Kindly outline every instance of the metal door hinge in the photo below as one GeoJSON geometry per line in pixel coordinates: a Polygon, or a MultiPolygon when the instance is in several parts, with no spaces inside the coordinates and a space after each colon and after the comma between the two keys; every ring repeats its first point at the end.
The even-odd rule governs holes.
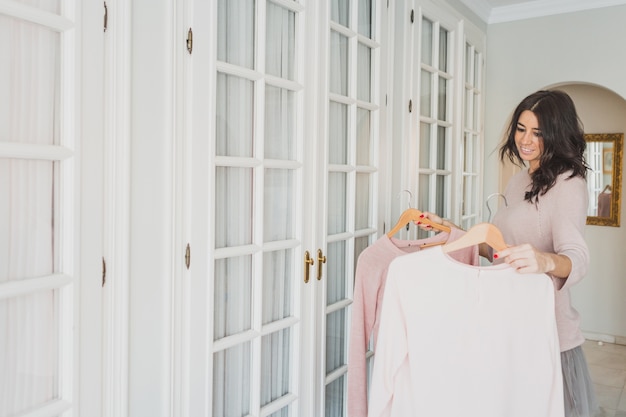
{"type": "Polygon", "coordinates": [[[189,28],[186,41],[186,46],[189,53],[190,54],[192,53],[193,45],[193,33],[191,28],[189,28]]]}
{"type": "Polygon", "coordinates": [[[108,8],[106,2],[104,2],[104,24],[103,22],[104,32],[108,31],[107,30],[108,24],[108,8]]]}
{"type": "Polygon", "coordinates": [[[414,21],[414,9],[412,9],[410,15],[410,22],[413,23],[414,21]]]}
{"type": "Polygon", "coordinates": [[[187,269],[189,269],[190,265],[190,246],[188,243],[186,248],[185,255],[185,264],[187,269]]]}
{"type": "Polygon", "coordinates": [[[102,287],[104,287],[106,282],[106,263],[104,257],[102,257],[102,287]]]}

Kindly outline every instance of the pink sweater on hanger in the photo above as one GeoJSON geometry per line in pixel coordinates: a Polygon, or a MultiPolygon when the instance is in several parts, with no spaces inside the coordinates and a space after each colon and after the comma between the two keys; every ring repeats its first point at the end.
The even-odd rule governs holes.
{"type": "MultiPolygon", "coordinates": [[[[387,271],[390,264],[397,257],[422,250],[420,246],[427,243],[450,241],[456,240],[466,232],[453,228],[450,233],[441,233],[425,239],[410,241],[390,238],[385,235],[364,250],[360,255],[357,262],[355,277],[354,296],[352,311],[348,358],[348,417],[367,417],[367,361],[366,356],[370,339],[373,335],[373,341],[375,347],[378,331],[387,271]]],[[[451,254],[456,259],[461,262],[472,265],[478,265],[479,259],[477,247],[471,247],[464,250],[457,251],[451,254]]],[[[423,249],[430,250],[435,248],[423,249]]]]}

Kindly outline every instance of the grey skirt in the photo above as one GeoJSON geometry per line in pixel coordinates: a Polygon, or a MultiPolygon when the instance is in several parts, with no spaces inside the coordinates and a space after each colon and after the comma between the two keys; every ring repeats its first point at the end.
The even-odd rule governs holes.
{"type": "Polygon", "coordinates": [[[594,417],[598,411],[598,406],[595,395],[593,383],[590,376],[584,353],[581,346],[579,346],[567,351],[561,352],[561,361],[563,377],[563,384],[565,407],[565,417],[594,417]]]}

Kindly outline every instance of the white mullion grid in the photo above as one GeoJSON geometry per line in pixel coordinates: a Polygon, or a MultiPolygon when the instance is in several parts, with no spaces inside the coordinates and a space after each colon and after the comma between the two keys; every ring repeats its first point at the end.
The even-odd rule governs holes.
{"type": "Polygon", "coordinates": [[[233,335],[226,336],[220,339],[213,341],[211,353],[215,354],[216,353],[225,351],[230,348],[236,347],[248,342],[253,343],[255,339],[258,339],[260,335],[260,331],[251,330],[247,330],[233,335]]]}
{"type": "Polygon", "coordinates": [[[74,150],[64,146],[56,145],[42,145],[29,143],[13,142],[0,142],[0,158],[27,159],[35,159],[53,161],[61,161],[70,158],[74,155],[74,150]]]}
{"type": "MultiPolygon", "coordinates": [[[[209,94],[213,97],[207,101],[209,120],[206,126],[199,130],[211,138],[207,151],[210,167],[207,171],[208,191],[209,201],[207,205],[209,214],[206,247],[207,254],[206,273],[206,309],[204,313],[206,320],[206,333],[202,334],[202,340],[206,342],[206,350],[202,354],[206,369],[202,374],[202,379],[205,387],[206,403],[200,409],[206,413],[212,414],[214,403],[214,394],[213,379],[215,371],[214,355],[215,351],[215,309],[214,305],[216,273],[215,268],[216,262],[215,233],[216,225],[214,200],[216,195],[217,172],[218,168],[216,122],[217,107],[216,98],[218,87],[217,80],[220,72],[226,72],[230,67],[225,62],[219,62],[216,41],[208,46],[207,60],[201,53],[196,57],[198,68],[207,63],[210,70],[209,79],[209,94]]],[[[203,11],[208,14],[208,29],[206,24],[199,27],[197,31],[200,36],[206,32],[208,39],[218,39],[218,33],[217,16],[218,2],[210,6],[202,3],[194,4],[194,12],[201,16],[203,11]]],[[[196,146],[197,128],[194,122],[194,146],[196,146]]],[[[196,94],[194,98],[194,107],[201,94],[196,94]]],[[[195,74],[193,82],[195,88],[199,82],[195,78],[195,74]]],[[[200,325],[200,331],[205,331],[200,325]]],[[[202,392],[197,396],[202,397],[202,392]]],[[[199,108],[203,107],[201,103],[199,108]]]]}
{"type": "Polygon", "coordinates": [[[476,63],[475,47],[468,42],[466,43],[469,56],[465,57],[465,64],[469,70],[469,81],[464,81],[466,98],[465,103],[466,108],[464,114],[467,119],[464,124],[463,134],[464,146],[464,159],[463,164],[468,161],[463,173],[465,179],[469,185],[469,190],[463,199],[469,199],[467,206],[468,210],[463,216],[463,221],[467,222],[468,226],[472,225],[472,219],[478,219],[481,209],[479,203],[480,187],[478,183],[479,173],[477,169],[479,161],[479,153],[480,147],[478,143],[479,137],[479,127],[477,124],[480,114],[480,108],[476,108],[477,100],[479,94],[474,83],[477,78],[477,74],[475,73],[476,63]]]}
{"type": "Polygon", "coordinates": [[[355,238],[368,237],[375,235],[378,229],[374,228],[364,228],[366,229],[361,229],[355,232],[354,235],[355,238]]]}
{"type": "Polygon", "coordinates": [[[44,10],[15,1],[7,0],[0,0],[0,14],[3,14],[43,26],[56,31],[61,32],[75,28],[74,9],[74,2],[69,0],[61,1],[62,11],[62,15],[55,14],[44,10]]]}
{"type": "Polygon", "coordinates": [[[72,414],[72,404],[66,401],[62,400],[52,400],[42,405],[39,405],[36,410],[27,411],[20,414],[19,417],[57,417],[67,413],[72,414]]]}
{"type": "Polygon", "coordinates": [[[269,0],[270,3],[273,3],[297,13],[302,12],[305,10],[305,6],[299,3],[303,0],[269,0]]]}
{"type": "MultiPolygon", "coordinates": [[[[251,341],[251,361],[252,367],[250,375],[251,381],[250,389],[251,413],[257,416],[260,410],[261,365],[261,358],[262,338],[261,331],[262,327],[263,285],[263,256],[264,252],[261,250],[256,250],[252,255],[252,275],[251,279],[252,305],[251,310],[252,314],[251,327],[257,335],[251,341]]],[[[261,248],[263,244],[263,218],[264,204],[263,200],[265,169],[263,163],[261,165],[253,169],[253,234],[253,241],[255,247],[261,248]]],[[[257,107],[259,113],[263,113],[262,107],[257,107]]],[[[255,143],[257,145],[259,137],[255,135],[255,143]]],[[[255,131],[259,134],[259,130],[263,128],[256,128],[255,131]]]]}
{"type": "Polygon", "coordinates": [[[302,91],[304,87],[301,83],[296,82],[286,79],[281,78],[268,74],[264,76],[265,78],[265,84],[280,88],[286,89],[295,92],[302,91]]]}
{"type": "MultiPolygon", "coordinates": [[[[416,14],[414,22],[415,28],[413,44],[417,46],[418,53],[415,56],[413,68],[417,68],[416,74],[410,79],[415,80],[413,92],[412,96],[415,97],[413,108],[415,116],[411,117],[416,123],[411,122],[411,127],[416,130],[413,135],[417,140],[412,141],[412,154],[415,158],[415,165],[419,168],[416,170],[410,169],[411,174],[408,180],[409,185],[414,184],[411,188],[414,196],[414,201],[410,202],[416,208],[430,211],[430,207],[423,208],[423,203],[419,201],[420,193],[420,177],[424,174],[429,174],[430,167],[423,167],[421,164],[421,143],[426,139],[422,135],[422,124],[426,125],[428,132],[428,141],[432,135],[432,127],[435,120],[431,117],[422,115],[421,93],[423,89],[422,80],[423,80],[422,73],[425,71],[432,74],[435,68],[424,63],[424,51],[422,47],[423,24],[426,17],[420,7],[420,13],[416,14]]],[[[408,166],[413,165],[409,162],[408,166]]],[[[432,90],[432,81],[431,83],[431,92],[432,90]]]]}
{"type": "Polygon", "coordinates": [[[352,304],[353,301],[350,299],[343,299],[331,304],[326,306],[325,308],[325,312],[327,315],[332,313],[337,312],[347,307],[352,304]]]}
{"type": "Polygon", "coordinates": [[[357,37],[357,33],[351,29],[333,21],[329,21],[330,28],[330,32],[336,32],[343,35],[349,39],[357,37]]]}
{"type": "MultiPolygon", "coordinates": [[[[252,274],[252,327],[259,335],[252,340],[252,345],[251,394],[251,410],[253,415],[258,415],[260,407],[261,367],[262,330],[263,284],[263,258],[264,252],[261,250],[255,252],[252,256],[253,269],[252,274]]],[[[264,225],[264,188],[265,168],[262,163],[259,167],[253,169],[254,196],[253,211],[253,229],[255,246],[263,247],[264,225]]],[[[257,127],[254,132],[264,131],[261,127],[257,127]]],[[[255,136],[255,143],[259,143],[259,137],[255,136]]],[[[258,108],[260,113],[264,113],[260,106],[258,108]]]]}
{"type": "Polygon", "coordinates": [[[418,173],[414,183],[417,208],[424,210],[424,205],[428,211],[435,212],[436,199],[430,198],[434,193],[436,189],[436,175],[434,167],[436,166],[437,118],[437,93],[438,85],[437,80],[438,68],[438,52],[439,24],[437,20],[428,18],[422,10],[418,17],[419,27],[417,34],[417,40],[416,44],[419,45],[419,60],[418,89],[416,97],[420,97],[423,89],[422,80],[423,80],[422,73],[424,70],[430,74],[430,92],[431,96],[430,103],[429,116],[422,116],[421,99],[416,100],[417,107],[418,123],[417,129],[418,133],[417,149],[418,173]],[[431,45],[430,43],[431,54],[430,58],[431,64],[429,65],[424,62],[421,38],[423,29],[422,24],[425,19],[431,22],[431,45]],[[429,144],[428,167],[424,167],[420,166],[421,142],[426,139],[421,136],[421,123],[425,123],[428,127],[429,134],[428,137],[429,144]],[[428,175],[429,197],[427,202],[419,201],[420,191],[420,175],[428,175]]]}
{"type": "Polygon", "coordinates": [[[358,43],[361,43],[367,46],[373,50],[379,50],[381,46],[380,43],[373,39],[367,37],[361,34],[357,33],[356,36],[358,43]]]}
{"type": "MultiPolygon", "coordinates": [[[[353,233],[355,229],[356,183],[356,153],[357,141],[356,137],[357,133],[356,125],[357,115],[357,108],[356,103],[348,106],[347,139],[347,157],[346,164],[350,170],[347,176],[347,195],[346,218],[347,225],[346,230],[353,233]]],[[[352,91],[354,99],[356,96],[356,54],[350,58],[355,60],[351,61],[354,65],[355,71],[349,76],[350,84],[355,84],[352,91]]]]}
{"type": "Polygon", "coordinates": [[[330,91],[328,95],[329,101],[330,102],[335,102],[347,105],[349,107],[355,104],[356,104],[356,100],[352,98],[340,95],[336,93],[330,93],[330,91]]]}
{"type": "MultiPolygon", "coordinates": [[[[419,93],[420,84],[419,71],[421,67],[421,50],[420,43],[422,23],[421,6],[415,14],[413,23],[407,23],[406,32],[406,44],[402,51],[402,55],[407,56],[407,64],[409,68],[418,69],[417,81],[415,75],[415,71],[411,74],[407,74],[406,78],[408,86],[407,93],[400,93],[400,106],[397,114],[407,114],[402,119],[407,121],[402,131],[407,132],[401,142],[402,148],[406,148],[408,152],[401,152],[401,165],[408,174],[400,176],[400,190],[408,190],[417,200],[418,182],[416,178],[419,173],[419,159],[415,160],[419,155],[419,142],[421,138],[420,128],[419,93]],[[411,112],[406,111],[410,101],[414,108],[411,112]]],[[[412,5],[408,5],[402,13],[406,13],[406,21],[409,22],[409,14],[412,5]]],[[[388,175],[387,184],[392,188],[391,179],[388,175]]],[[[391,219],[390,229],[393,225],[395,220],[391,219]]],[[[416,205],[415,201],[409,201],[409,204],[416,205]]],[[[393,210],[393,202],[388,210],[393,210]]],[[[405,209],[401,205],[400,210],[405,209]]],[[[391,94],[389,99],[394,96],[391,94]]],[[[392,118],[388,119],[393,122],[392,118]]]]}
{"type": "Polygon", "coordinates": [[[237,66],[229,63],[218,61],[216,64],[216,69],[218,73],[222,73],[236,76],[247,79],[251,81],[258,81],[263,77],[262,74],[255,70],[237,66]]]}
{"type": "MultiPolygon", "coordinates": [[[[359,41],[358,36],[358,31],[351,29],[356,26],[358,9],[350,6],[350,15],[348,19],[348,29],[331,21],[330,24],[331,30],[335,30],[348,38],[348,58],[347,62],[348,82],[347,97],[329,92],[329,100],[347,105],[347,136],[346,141],[347,151],[345,164],[333,164],[327,163],[327,179],[333,173],[342,172],[346,174],[346,227],[344,232],[333,235],[334,239],[325,232],[326,249],[331,242],[345,245],[345,255],[349,256],[350,251],[353,246],[355,226],[356,170],[356,132],[358,84],[357,82],[358,52],[359,41]]],[[[322,346],[326,346],[327,317],[335,311],[329,311],[327,302],[328,284],[328,278],[321,281],[321,292],[322,296],[320,302],[323,307],[323,322],[319,327],[321,334],[322,346]]],[[[344,375],[346,370],[340,373],[335,370],[335,379],[330,379],[324,368],[322,374],[324,388],[336,379],[344,375]]],[[[321,351],[322,365],[326,363],[326,347],[321,351]]],[[[326,403],[325,393],[321,393],[322,397],[326,403]]]]}
{"type": "MultiPolygon", "coordinates": [[[[433,48],[435,52],[435,60],[437,69],[435,87],[435,107],[438,111],[439,107],[438,98],[440,81],[444,79],[445,87],[445,119],[442,114],[437,113],[438,127],[444,128],[444,135],[445,145],[444,149],[445,157],[444,165],[445,169],[437,169],[437,174],[435,177],[435,184],[437,176],[444,176],[444,190],[452,190],[454,186],[452,175],[454,171],[453,158],[454,125],[452,121],[455,117],[454,104],[456,96],[455,91],[455,53],[454,30],[446,27],[437,20],[436,25],[435,44],[433,48]],[[446,32],[446,69],[440,68],[440,61],[441,33],[442,27],[446,32]]],[[[452,216],[452,199],[449,192],[444,193],[435,187],[435,196],[438,191],[443,193],[443,207],[440,214],[448,218],[452,216]]],[[[438,155],[438,146],[433,147],[434,153],[438,155]]],[[[437,136],[436,140],[438,143],[439,139],[437,136]]]]}
{"type": "MultiPolygon", "coordinates": [[[[372,29],[370,33],[371,39],[363,36],[358,36],[362,43],[371,48],[371,91],[370,102],[359,103],[360,107],[370,112],[370,159],[369,163],[373,171],[365,167],[361,167],[361,172],[369,172],[373,175],[369,175],[370,183],[370,207],[372,223],[368,225],[368,228],[377,223],[379,205],[375,202],[379,201],[378,196],[379,186],[378,188],[379,146],[379,139],[381,134],[380,127],[381,126],[380,119],[381,81],[382,75],[380,34],[382,29],[382,2],[378,1],[371,2],[372,12],[372,29]]],[[[350,276],[354,276],[355,255],[354,247],[350,254],[349,262],[350,268],[350,276]]],[[[349,290],[348,294],[353,295],[354,287],[354,280],[349,280],[349,290]]],[[[351,320],[352,309],[347,309],[348,320],[351,320]]],[[[356,233],[353,240],[356,248],[356,233]]]]}
{"type": "MultiPolygon", "coordinates": [[[[439,52],[440,43],[439,45],[440,35],[440,23],[438,20],[432,19],[432,43],[431,47],[432,51],[431,90],[431,114],[437,121],[441,120],[439,112],[439,79],[441,71],[439,67],[439,52]]],[[[436,153],[436,147],[432,147],[433,143],[431,141],[431,166],[436,166],[433,164],[436,153]]]]}
{"type": "Polygon", "coordinates": [[[72,285],[74,278],[69,275],[61,273],[54,273],[49,275],[33,278],[7,281],[0,284],[0,300],[5,299],[22,296],[36,292],[53,290],[57,290],[72,285]]]}
{"type": "Polygon", "coordinates": [[[329,164],[327,166],[328,168],[328,172],[342,172],[348,174],[355,171],[355,167],[349,165],[339,164],[329,164]]]}
{"type": "MultiPolygon", "coordinates": [[[[72,277],[72,283],[54,292],[60,309],[56,310],[59,336],[58,345],[58,399],[74,404],[74,395],[75,379],[79,373],[77,355],[73,353],[79,350],[79,339],[73,328],[77,327],[76,318],[80,314],[79,286],[74,284],[76,280],[75,271],[80,270],[80,258],[75,248],[75,239],[78,239],[79,232],[76,226],[80,201],[75,190],[80,190],[80,183],[75,174],[75,168],[80,168],[73,157],[57,162],[59,170],[54,169],[54,183],[59,185],[55,195],[54,211],[60,215],[55,220],[58,224],[54,231],[54,243],[58,255],[56,270],[72,277]]],[[[60,3],[62,18],[71,26],[60,29],[59,92],[59,123],[58,130],[60,146],[76,151],[75,134],[76,129],[75,110],[77,76],[76,71],[76,60],[75,11],[77,6],[73,0],[62,0],[60,3]]]]}
{"type": "Polygon", "coordinates": [[[293,394],[287,394],[274,400],[267,405],[262,407],[259,414],[260,417],[265,417],[270,415],[295,402],[299,398],[293,394]]]}
{"type": "Polygon", "coordinates": [[[476,191],[476,207],[477,223],[482,216],[483,208],[481,203],[483,194],[482,170],[484,155],[484,143],[481,139],[483,128],[483,104],[484,100],[482,92],[483,72],[483,54],[479,52],[473,54],[475,61],[477,58],[479,62],[474,62],[474,67],[478,69],[478,74],[475,74],[475,79],[474,92],[476,96],[474,111],[475,111],[474,118],[475,122],[473,140],[475,146],[475,150],[473,156],[472,164],[477,176],[478,188],[476,191]]]}
{"type": "Polygon", "coordinates": [[[478,138],[478,126],[475,125],[476,117],[475,98],[476,100],[474,80],[476,80],[475,67],[475,47],[466,40],[465,36],[463,36],[463,53],[467,52],[467,55],[463,56],[463,74],[464,78],[463,87],[463,100],[464,106],[462,120],[462,137],[460,138],[463,150],[460,161],[462,169],[463,193],[461,201],[463,202],[461,221],[464,226],[469,227],[472,225],[472,219],[477,219],[480,211],[478,202],[479,196],[477,187],[478,175],[476,171],[477,161],[479,147],[477,142],[478,138]]]}
{"type": "MultiPolygon", "coordinates": [[[[273,2],[295,12],[294,67],[294,80],[277,79],[276,85],[289,89],[294,92],[295,111],[295,150],[293,166],[284,166],[293,170],[295,189],[293,207],[296,218],[294,227],[295,239],[283,242],[286,244],[292,241],[293,279],[294,285],[292,286],[291,303],[292,308],[291,315],[295,320],[290,326],[290,346],[289,393],[284,398],[290,404],[297,404],[300,397],[301,365],[302,337],[300,329],[302,320],[302,286],[297,278],[301,276],[298,267],[301,263],[300,253],[297,249],[302,247],[303,232],[304,224],[303,217],[304,169],[304,121],[306,116],[305,105],[304,73],[305,69],[305,56],[306,43],[305,39],[306,15],[305,7],[298,2],[287,0],[272,0],[273,2]]],[[[262,416],[271,415],[275,410],[268,408],[274,405],[280,409],[286,405],[279,399],[260,410],[262,416]]],[[[266,76],[266,82],[274,81],[273,77],[266,76]]],[[[274,161],[265,161],[267,166],[273,166],[274,161]]]]}
{"type": "MultiPolygon", "coordinates": [[[[358,100],[356,100],[357,110],[362,109],[370,111],[370,123],[372,124],[374,123],[374,119],[377,119],[376,115],[373,113],[377,113],[380,109],[379,105],[378,105],[373,102],[369,102],[358,100]]],[[[374,128],[372,126],[371,131],[374,132],[374,128]]]]}
{"type": "Polygon", "coordinates": [[[325,385],[328,385],[338,379],[345,375],[348,371],[348,367],[347,365],[343,365],[338,367],[329,373],[325,375],[325,380],[324,378],[325,385]]]}
{"type": "MultiPolygon", "coordinates": [[[[264,156],[265,127],[265,89],[266,21],[266,1],[257,1],[255,9],[256,16],[254,49],[255,47],[254,68],[259,76],[254,85],[253,158],[258,161],[259,165],[253,168],[253,244],[260,249],[263,245],[264,235],[264,193],[265,165],[263,160],[264,156]]],[[[252,415],[259,415],[261,398],[261,360],[262,338],[261,331],[262,327],[263,285],[263,251],[259,250],[252,255],[252,316],[251,327],[257,335],[251,342],[250,402],[250,410],[252,415]]]]}
{"type": "Polygon", "coordinates": [[[297,13],[300,12],[304,11],[305,7],[297,1],[291,0],[267,0],[271,3],[275,4],[291,11],[293,11],[297,13]]]}
{"type": "Polygon", "coordinates": [[[345,232],[341,232],[331,235],[327,235],[327,243],[334,243],[344,241],[348,239],[353,236],[353,233],[345,232]]]}

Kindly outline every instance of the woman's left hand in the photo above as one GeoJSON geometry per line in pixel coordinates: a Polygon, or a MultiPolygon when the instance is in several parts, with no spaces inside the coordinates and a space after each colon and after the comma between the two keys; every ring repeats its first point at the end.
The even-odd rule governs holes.
{"type": "Polygon", "coordinates": [[[501,259],[521,273],[547,273],[553,271],[555,268],[555,264],[554,260],[549,254],[541,252],[529,244],[523,244],[521,245],[509,247],[494,254],[494,259],[501,259]]]}

